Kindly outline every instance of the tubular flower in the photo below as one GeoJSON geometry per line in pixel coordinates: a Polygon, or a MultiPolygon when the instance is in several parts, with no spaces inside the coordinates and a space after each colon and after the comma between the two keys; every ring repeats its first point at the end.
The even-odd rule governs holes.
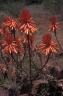
{"type": "Polygon", "coordinates": [[[16,38],[17,50],[17,52],[23,52],[23,49],[20,43],[20,42],[19,38],[16,38]]]}
{"type": "Polygon", "coordinates": [[[10,18],[4,18],[3,22],[3,26],[6,27],[8,27],[12,29],[10,30],[16,29],[18,24],[17,20],[13,19],[11,18],[13,17],[8,17],[10,18]]]}
{"type": "MultiPolygon", "coordinates": [[[[26,37],[21,37],[21,41],[23,44],[24,45],[27,47],[28,47],[28,38],[26,37]]],[[[33,35],[29,35],[30,46],[32,46],[32,44],[34,40],[34,36],[33,35]]]]}
{"type": "Polygon", "coordinates": [[[0,28],[0,34],[6,36],[10,34],[11,34],[10,30],[7,28],[0,28]]]}
{"type": "Polygon", "coordinates": [[[21,41],[24,45],[28,46],[28,42],[27,38],[23,37],[22,36],[21,41]]]}
{"type": "Polygon", "coordinates": [[[19,29],[22,34],[24,32],[26,34],[30,34],[34,33],[37,29],[35,25],[35,24],[34,20],[33,22],[30,14],[28,11],[28,9],[27,11],[26,9],[22,11],[20,15],[19,19],[21,22],[21,24],[19,24],[19,29]]]}
{"type": "Polygon", "coordinates": [[[54,26],[56,24],[57,20],[58,19],[54,16],[52,16],[51,18],[51,22],[54,26]]]}
{"type": "Polygon", "coordinates": [[[28,10],[25,9],[21,12],[20,17],[19,19],[23,22],[27,23],[28,21],[31,17],[31,15],[28,11],[28,10]]]}
{"type": "Polygon", "coordinates": [[[54,31],[53,32],[59,29],[59,25],[57,21],[57,18],[54,16],[52,16],[50,22],[51,20],[50,31],[54,31]]]}
{"type": "Polygon", "coordinates": [[[7,35],[9,36],[5,37],[4,42],[2,44],[2,49],[3,47],[2,51],[6,53],[10,53],[10,54],[14,52],[17,53],[17,45],[15,40],[14,42],[14,39],[10,36],[12,35],[7,35]]]}
{"type": "Polygon", "coordinates": [[[6,67],[2,64],[0,64],[0,70],[4,72],[7,72],[8,71],[6,67]]]}
{"type": "Polygon", "coordinates": [[[3,35],[4,35],[4,31],[3,28],[0,28],[0,34],[3,35]]]}
{"type": "Polygon", "coordinates": [[[57,45],[56,47],[57,44],[55,42],[51,41],[51,37],[52,38],[50,34],[47,34],[42,38],[43,44],[40,44],[40,46],[39,51],[43,52],[47,52],[46,53],[47,56],[48,54],[56,52],[57,47],[56,49],[57,45]]]}

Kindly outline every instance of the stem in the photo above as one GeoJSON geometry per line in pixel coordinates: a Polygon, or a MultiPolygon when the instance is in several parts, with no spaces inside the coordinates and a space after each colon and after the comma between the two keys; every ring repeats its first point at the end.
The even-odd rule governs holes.
{"type": "Polygon", "coordinates": [[[3,55],[1,51],[0,53],[1,53],[2,60],[3,59],[5,64],[7,65],[6,60],[5,60],[3,55]]]}
{"type": "MultiPolygon", "coordinates": [[[[40,70],[36,64],[35,65],[34,61],[32,61],[34,65],[37,72],[36,77],[37,75],[36,79],[36,81],[39,76],[39,72],[40,73],[44,74],[47,78],[49,81],[49,78],[44,72],[40,70]]],[[[34,79],[33,78],[33,80],[34,80],[34,79]]]]}
{"type": "Polygon", "coordinates": [[[46,65],[49,59],[51,53],[49,53],[47,59],[45,63],[40,70],[41,71],[46,65]]]}
{"type": "Polygon", "coordinates": [[[4,62],[7,66],[7,63],[2,53],[2,47],[0,50],[1,56],[4,61],[4,62]]]}
{"type": "Polygon", "coordinates": [[[15,29],[14,27],[11,31],[11,37],[13,35],[14,40],[16,38],[15,35],[15,29]]]}
{"type": "MultiPolygon", "coordinates": [[[[20,64],[19,64],[21,69],[22,70],[22,62],[24,61],[26,54],[26,49],[24,55],[24,56],[21,61],[21,58],[20,60],[20,64]]],[[[23,72],[21,70],[21,73],[23,72]]],[[[20,56],[19,57],[20,59],[20,56]]]]}
{"type": "Polygon", "coordinates": [[[56,30],[54,30],[54,33],[59,46],[60,50],[63,52],[62,46],[61,45],[57,37],[56,30]]]}
{"type": "MultiPolygon", "coordinates": [[[[13,59],[16,64],[18,63],[15,59],[11,53],[12,60],[13,59]]],[[[28,77],[30,75],[22,68],[21,70],[25,72],[28,77]]]]}
{"type": "Polygon", "coordinates": [[[29,56],[29,60],[30,68],[30,87],[29,92],[29,96],[31,96],[31,92],[32,84],[32,80],[31,76],[32,72],[31,67],[31,55],[30,50],[31,52],[30,45],[29,34],[27,35],[28,43],[28,47],[29,51],[28,49],[29,56]]]}
{"type": "Polygon", "coordinates": [[[38,51],[37,53],[40,60],[41,66],[42,68],[42,53],[41,55],[38,51]]]}
{"type": "Polygon", "coordinates": [[[41,63],[41,68],[42,66],[42,54],[40,59],[41,63]]]}

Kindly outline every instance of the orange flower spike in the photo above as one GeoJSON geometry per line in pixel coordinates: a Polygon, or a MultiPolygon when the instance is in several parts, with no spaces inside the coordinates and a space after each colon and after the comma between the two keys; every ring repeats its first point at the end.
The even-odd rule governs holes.
{"type": "Polygon", "coordinates": [[[2,45],[3,49],[2,51],[8,53],[12,53],[13,52],[17,53],[17,45],[15,40],[14,42],[14,39],[10,36],[12,35],[8,35],[7,38],[6,36],[2,45]]]}
{"type": "Polygon", "coordinates": [[[50,34],[46,34],[43,38],[42,37],[43,43],[47,44],[51,42],[51,38],[52,38],[50,34]]]}
{"type": "Polygon", "coordinates": [[[56,24],[57,20],[58,19],[54,16],[52,16],[51,18],[51,22],[54,26],[56,24]]]}
{"type": "Polygon", "coordinates": [[[4,18],[2,24],[4,27],[9,27],[11,23],[9,20],[9,18],[4,18]]]}
{"type": "Polygon", "coordinates": [[[26,10],[26,9],[22,11],[20,15],[20,18],[19,19],[23,22],[27,23],[27,21],[31,18],[31,14],[27,11],[29,10],[26,10]]]}
{"type": "Polygon", "coordinates": [[[0,34],[3,35],[4,35],[4,31],[3,28],[0,28],[0,34]]]}
{"type": "Polygon", "coordinates": [[[21,40],[18,38],[16,38],[17,48],[18,53],[19,52],[23,52],[23,49],[20,42],[21,40]]]}
{"type": "Polygon", "coordinates": [[[11,18],[13,17],[8,17],[10,18],[4,18],[3,22],[3,26],[5,27],[9,27],[13,30],[14,27],[16,30],[18,23],[18,21],[14,19],[11,18]]]}
{"type": "Polygon", "coordinates": [[[22,41],[23,45],[28,46],[28,42],[27,38],[23,37],[21,37],[21,43],[22,41]]]}
{"type": "Polygon", "coordinates": [[[50,30],[54,32],[55,31],[59,29],[59,25],[57,21],[57,18],[54,16],[52,16],[50,22],[51,20],[51,23],[50,30]]]}
{"type": "Polygon", "coordinates": [[[43,44],[40,44],[40,46],[39,51],[44,52],[46,52],[46,56],[47,55],[50,53],[55,53],[57,48],[56,49],[57,45],[56,47],[57,44],[55,42],[51,41],[51,37],[52,38],[50,34],[47,34],[42,38],[43,44]]]}
{"type": "Polygon", "coordinates": [[[26,9],[22,11],[20,15],[19,19],[21,22],[20,26],[19,24],[19,29],[21,33],[25,32],[23,33],[28,34],[30,35],[36,31],[37,31],[37,29],[35,25],[35,21],[34,23],[29,12],[28,13],[28,9],[27,11],[26,9]]]}

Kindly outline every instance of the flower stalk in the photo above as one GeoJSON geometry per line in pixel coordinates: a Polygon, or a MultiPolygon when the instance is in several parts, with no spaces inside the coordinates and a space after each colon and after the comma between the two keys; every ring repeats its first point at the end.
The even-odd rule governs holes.
{"type": "Polygon", "coordinates": [[[45,67],[49,60],[51,52],[48,54],[48,55],[45,63],[40,70],[41,70],[45,67]]]}
{"type": "Polygon", "coordinates": [[[58,44],[61,51],[62,53],[63,51],[62,47],[59,41],[56,33],[56,28],[54,31],[54,34],[56,38],[56,40],[58,44]]]}
{"type": "Polygon", "coordinates": [[[32,70],[31,65],[31,50],[30,45],[29,34],[27,35],[28,43],[28,48],[29,58],[30,70],[30,87],[29,92],[29,96],[31,96],[31,92],[32,84],[32,72],[31,68],[32,70]]]}

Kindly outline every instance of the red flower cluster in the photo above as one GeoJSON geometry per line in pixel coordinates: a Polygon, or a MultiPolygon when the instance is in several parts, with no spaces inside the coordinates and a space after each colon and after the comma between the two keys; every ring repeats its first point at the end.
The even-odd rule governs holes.
{"type": "Polygon", "coordinates": [[[0,34],[3,35],[4,35],[4,31],[3,28],[0,28],[0,34]]]}
{"type": "Polygon", "coordinates": [[[31,17],[31,15],[28,11],[28,9],[27,11],[26,9],[22,11],[20,15],[20,18],[19,19],[24,23],[25,22],[26,24],[31,17]]]}
{"type": "Polygon", "coordinates": [[[57,21],[57,18],[54,16],[52,16],[51,19],[51,23],[50,30],[54,32],[59,29],[59,25],[57,21]]]}
{"type": "MultiPolygon", "coordinates": [[[[2,23],[3,27],[4,28],[0,28],[0,34],[3,34],[1,35],[6,34],[4,36],[4,40],[2,44],[2,51],[7,53],[11,53],[16,52],[14,53],[23,52],[22,44],[23,45],[24,43],[27,47],[28,46],[28,42],[30,41],[30,44],[31,46],[34,40],[34,38],[33,34],[36,30],[37,32],[37,29],[35,25],[35,22],[32,20],[31,15],[28,11],[29,10],[24,9],[21,13],[19,17],[19,21],[17,21],[17,20],[12,18],[12,17],[7,18],[3,20],[3,25],[2,23]],[[16,30],[17,32],[21,31],[19,32],[23,33],[25,34],[21,34],[22,36],[16,38],[15,34],[16,30]],[[11,32],[14,32],[13,35],[14,33],[14,37],[13,38],[11,32]],[[29,37],[28,39],[27,37],[28,35],[29,37]],[[22,37],[23,36],[25,37],[22,37]],[[28,40],[29,38],[29,41],[28,40]]],[[[56,43],[52,41],[51,40],[51,35],[49,34],[47,34],[42,38],[43,44],[40,44],[40,46],[39,51],[46,52],[46,56],[47,55],[51,52],[54,53],[52,52],[56,52],[56,43]]],[[[51,18],[51,25],[50,30],[52,31],[56,31],[58,28],[57,18],[54,16],[52,17],[51,18]]]]}
{"type": "Polygon", "coordinates": [[[6,27],[12,28],[10,29],[13,30],[13,28],[16,29],[18,25],[18,21],[17,20],[12,18],[13,17],[8,17],[10,18],[4,18],[3,22],[3,26],[6,27]]]}
{"type": "Polygon", "coordinates": [[[25,32],[23,33],[28,34],[30,35],[36,31],[37,31],[37,29],[35,25],[35,22],[33,21],[32,20],[30,13],[29,14],[28,10],[24,9],[26,10],[24,10],[21,12],[19,20],[23,23],[19,24],[19,29],[21,33],[25,32]]]}
{"type": "Polygon", "coordinates": [[[16,53],[21,52],[23,52],[22,46],[21,45],[17,37],[15,41],[10,34],[9,36],[8,34],[8,36],[4,38],[4,43],[3,41],[2,46],[3,50],[2,51],[7,53],[11,53],[10,54],[14,52],[16,53]]]}
{"type": "Polygon", "coordinates": [[[47,52],[46,53],[47,56],[48,54],[56,52],[57,44],[55,42],[51,41],[51,37],[52,38],[50,34],[46,34],[42,39],[43,43],[41,44],[40,45],[39,51],[43,52],[47,52]]]}
{"type": "Polygon", "coordinates": [[[11,36],[12,35],[8,35],[8,36],[4,38],[4,41],[2,45],[3,49],[2,51],[8,53],[13,53],[13,52],[17,53],[17,45],[14,40],[11,36]]]}
{"type": "Polygon", "coordinates": [[[5,36],[4,37],[2,44],[2,51],[6,53],[10,53],[10,54],[14,52],[16,53],[21,52],[23,52],[23,48],[22,47],[24,43],[27,47],[28,45],[28,40],[27,35],[29,35],[29,39],[30,43],[33,43],[34,39],[33,33],[37,30],[37,29],[34,22],[32,20],[31,15],[28,11],[28,9],[27,11],[26,9],[22,11],[18,20],[17,22],[17,20],[12,18],[13,17],[5,18],[4,19],[2,23],[2,28],[0,28],[0,34],[5,36]],[[20,31],[22,33],[26,33],[24,35],[22,34],[21,33],[22,36],[19,37],[16,37],[16,34],[19,34],[15,32],[19,32],[20,31]],[[24,36],[25,37],[21,37],[23,36],[24,36]]]}

